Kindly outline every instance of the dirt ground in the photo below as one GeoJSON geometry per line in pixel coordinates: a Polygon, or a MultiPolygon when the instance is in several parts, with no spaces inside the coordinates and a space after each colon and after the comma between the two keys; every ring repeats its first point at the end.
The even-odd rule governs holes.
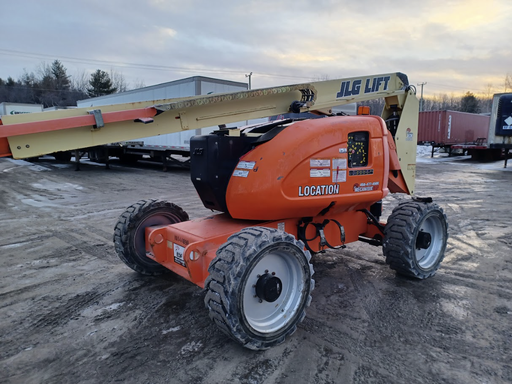
{"type": "MultiPolygon", "coordinates": [[[[417,164],[417,195],[432,196],[448,215],[450,237],[444,263],[435,277],[421,282],[396,276],[385,263],[380,249],[366,244],[350,244],[345,250],[333,251],[314,257],[316,287],[304,322],[286,343],[263,352],[248,351],[224,336],[208,318],[201,289],[178,277],[147,278],[134,273],[117,258],[112,242],[113,228],[123,209],[141,199],[167,199],[183,207],[193,219],[211,213],[202,206],[189,179],[189,172],[178,168],[165,173],[156,167],[122,167],[114,164],[109,171],[96,164],[84,164],[78,173],[72,164],[59,164],[50,159],[33,163],[0,159],[0,378],[1,383],[231,383],[512,383],[512,168],[504,170],[501,162],[484,165],[463,159],[425,159],[417,164]]],[[[399,200],[408,197],[394,195],[385,199],[385,217],[399,200]]]]}

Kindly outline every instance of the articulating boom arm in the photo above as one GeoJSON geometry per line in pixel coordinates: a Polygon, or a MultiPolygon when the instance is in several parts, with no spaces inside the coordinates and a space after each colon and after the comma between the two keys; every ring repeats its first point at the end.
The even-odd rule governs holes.
{"type": "Polygon", "coordinates": [[[400,117],[400,122],[394,135],[397,146],[398,158],[407,185],[414,185],[415,158],[408,156],[415,150],[418,112],[416,98],[409,88],[407,76],[401,73],[384,74],[308,83],[230,93],[104,106],[100,109],[90,108],[79,108],[1,117],[0,134],[0,156],[12,156],[16,158],[28,158],[60,151],[71,150],[158,135],[277,115],[292,112],[325,111],[334,106],[380,98],[386,98],[386,107],[383,113],[383,119],[400,117]]]}

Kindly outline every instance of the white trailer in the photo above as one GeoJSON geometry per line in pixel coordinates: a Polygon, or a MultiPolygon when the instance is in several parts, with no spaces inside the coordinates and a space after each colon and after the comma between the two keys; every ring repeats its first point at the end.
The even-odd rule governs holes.
{"type": "MultiPolygon", "coordinates": [[[[98,107],[107,105],[153,101],[172,98],[178,98],[212,94],[234,92],[247,90],[249,86],[245,83],[200,76],[196,76],[128,91],[89,99],[77,101],[77,107],[98,107]]],[[[109,156],[118,157],[125,161],[136,161],[144,157],[164,163],[164,168],[171,163],[183,165],[188,163],[176,162],[172,155],[189,156],[190,148],[190,138],[195,135],[208,134],[219,127],[209,127],[200,129],[148,137],[142,137],[129,142],[114,143],[104,146],[94,148],[89,150],[89,157],[96,161],[108,161],[109,156]]]]}
{"type": "Polygon", "coordinates": [[[0,116],[5,115],[15,115],[36,112],[43,112],[43,105],[39,104],[16,103],[8,102],[2,102],[0,105],[0,116]]]}
{"type": "Polygon", "coordinates": [[[505,160],[504,166],[506,169],[509,152],[512,148],[512,93],[502,93],[493,95],[493,100],[489,132],[487,140],[490,149],[494,151],[499,151],[504,154],[505,160]]]}

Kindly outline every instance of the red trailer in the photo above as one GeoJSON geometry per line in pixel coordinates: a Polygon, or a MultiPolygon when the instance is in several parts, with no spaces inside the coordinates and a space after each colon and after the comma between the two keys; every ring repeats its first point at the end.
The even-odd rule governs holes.
{"type": "Polygon", "coordinates": [[[448,111],[427,111],[419,113],[418,140],[418,144],[430,144],[433,148],[438,147],[446,147],[451,149],[452,145],[463,144],[475,144],[479,142],[486,142],[488,134],[490,120],[490,116],[461,112],[446,110],[448,111]]]}

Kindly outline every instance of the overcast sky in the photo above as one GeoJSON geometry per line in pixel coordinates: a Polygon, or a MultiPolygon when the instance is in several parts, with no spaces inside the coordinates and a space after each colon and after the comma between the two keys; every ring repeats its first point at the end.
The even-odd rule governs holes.
{"type": "Polygon", "coordinates": [[[121,72],[130,87],[142,82],[151,85],[197,75],[247,82],[246,74],[253,72],[252,88],[298,83],[311,80],[328,79],[401,71],[407,74],[412,85],[425,82],[424,95],[472,92],[486,93],[491,83],[494,92],[502,92],[506,73],[512,74],[512,0],[413,0],[405,1],[383,0],[260,0],[256,1],[202,0],[17,0],[1,0],[0,47],[0,77],[5,79],[9,76],[18,79],[24,71],[35,72],[42,62],[49,63],[58,58],[72,77],[98,69],[121,72]]]}

